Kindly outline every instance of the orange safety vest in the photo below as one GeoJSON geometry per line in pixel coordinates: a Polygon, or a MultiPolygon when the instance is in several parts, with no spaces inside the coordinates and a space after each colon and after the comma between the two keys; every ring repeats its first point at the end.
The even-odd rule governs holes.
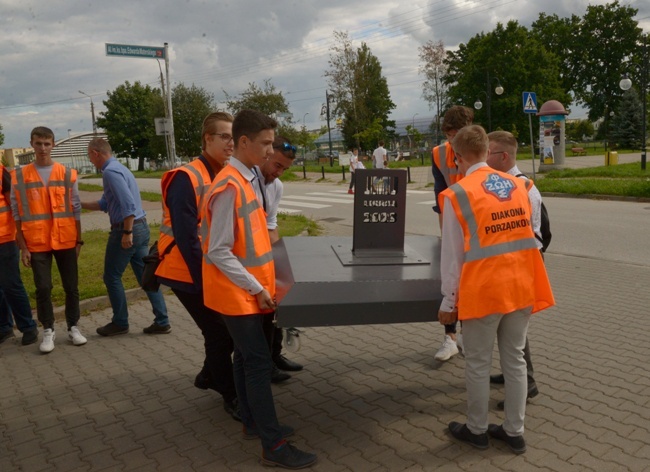
{"type": "Polygon", "coordinates": [[[235,212],[237,219],[234,245],[232,251],[246,270],[270,293],[271,297],[275,297],[275,271],[270,240],[266,224],[266,215],[258,200],[251,184],[232,166],[227,166],[219,174],[206,196],[203,209],[202,219],[205,223],[202,227],[204,235],[202,240],[204,257],[202,266],[203,272],[204,303],[208,307],[224,315],[246,315],[272,312],[272,310],[262,311],[259,307],[255,296],[235,284],[213,264],[209,262],[205,256],[208,252],[212,219],[211,208],[211,199],[231,185],[236,191],[235,212]]]}
{"type": "Polygon", "coordinates": [[[0,244],[7,243],[15,240],[16,227],[11,210],[10,198],[5,198],[5,193],[9,193],[10,189],[3,188],[2,177],[6,168],[0,163],[0,244]]]}
{"type": "Polygon", "coordinates": [[[78,237],[76,223],[73,212],[72,191],[77,178],[76,170],[67,168],[61,164],[54,162],[47,186],[42,181],[33,163],[21,168],[16,169],[12,174],[12,185],[17,203],[21,223],[21,227],[27,247],[30,252],[48,252],[52,250],[58,250],[74,248],[78,237]]]}
{"type": "Polygon", "coordinates": [[[448,186],[450,186],[462,179],[464,176],[458,169],[454,161],[455,156],[451,143],[447,142],[438,146],[437,146],[432,149],[432,161],[441,172],[448,186]],[[444,153],[444,161],[441,160],[441,153],[444,153]]]}
{"type": "Polygon", "coordinates": [[[492,169],[486,166],[478,169],[441,193],[441,208],[445,197],[449,199],[464,233],[464,258],[458,289],[458,319],[463,320],[484,317],[493,314],[505,314],[531,306],[533,313],[553,306],[555,302],[541,254],[537,248],[531,222],[531,210],[527,189],[532,183],[492,169]]]}
{"type": "MultiPolygon", "coordinates": [[[[159,254],[162,255],[174,241],[174,237],[170,213],[166,203],[168,188],[173,178],[177,172],[185,172],[189,177],[195,192],[198,218],[197,223],[197,230],[200,239],[201,217],[200,212],[205,194],[210,187],[211,181],[210,174],[208,170],[200,159],[195,159],[194,161],[179,168],[168,171],[163,176],[161,182],[163,201],[163,215],[158,246],[159,254]]],[[[156,275],[168,279],[192,284],[193,282],[189,269],[176,244],[168,254],[164,255],[156,271],[156,275]]]]}

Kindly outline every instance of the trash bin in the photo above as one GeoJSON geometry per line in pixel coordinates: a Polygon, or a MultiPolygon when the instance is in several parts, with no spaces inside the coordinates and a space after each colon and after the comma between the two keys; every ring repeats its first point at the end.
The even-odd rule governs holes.
{"type": "Polygon", "coordinates": [[[605,166],[614,165],[618,165],[618,153],[615,151],[608,151],[605,156],[605,166]]]}

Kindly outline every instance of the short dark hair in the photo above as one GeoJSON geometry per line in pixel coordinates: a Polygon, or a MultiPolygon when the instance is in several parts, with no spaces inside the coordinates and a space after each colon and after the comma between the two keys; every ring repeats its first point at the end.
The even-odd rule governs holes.
{"type": "Polygon", "coordinates": [[[274,140],[273,144],[273,148],[279,151],[286,157],[290,159],[295,159],[295,149],[296,149],[288,139],[282,136],[277,135],[274,140]]]}
{"type": "Polygon", "coordinates": [[[51,138],[54,142],[55,138],[53,131],[49,128],[41,126],[37,127],[36,127],[31,131],[30,138],[30,142],[32,141],[35,136],[42,138],[51,138]]]}
{"type": "Polygon", "coordinates": [[[235,117],[233,123],[233,135],[235,146],[236,148],[239,140],[243,135],[251,139],[255,139],[260,132],[266,130],[275,130],[278,124],[276,120],[258,111],[247,109],[239,112],[235,117]]]}
{"type": "Polygon", "coordinates": [[[457,105],[451,107],[445,112],[441,128],[443,132],[457,131],[464,127],[473,124],[474,113],[471,108],[464,106],[457,105]]]}

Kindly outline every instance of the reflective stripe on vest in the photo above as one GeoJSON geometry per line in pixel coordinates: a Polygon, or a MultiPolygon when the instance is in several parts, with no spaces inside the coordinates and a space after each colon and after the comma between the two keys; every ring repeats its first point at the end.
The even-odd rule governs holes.
{"type": "Polygon", "coordinates": [[[442,174],[448,187],[459,181],[464,176],[459,170],[454,162],[455,155],[453,149],[449,143],[445,143],[438,146],[433,149],[433,159],[435,164],[442,174]],[[441,159],[441,152],[442,152],[445,160],[441,159]]]}
{"type": "Polygon", "coordinates": [[[72,209],[69,190],[72,189],[71,169],[65,168],[64,180],[50,180],[47,187],[51,189],[55,187],[62,187],[66,190],[64,196],[64,211],[56,211],[52,206],[51,200],[50,202],[51,213],[37,214],[32,214],[27,196],[27,189],[41,189],[46,187],[42,181],[37,181],[25,183],[23,173],[23,169],[20,168],[15,170],[17,183],[15,189],[18,193],[22,205],[21,222],[27,222],[41,220],[47,220],[51,218],[65,218],[74,217],[74,213],[72,209]]]}
{"type": "MultiPolygon", "coordinates": [[[[156,275],[165,279],[191,284],[195,284],[187,264],[175,240],[170,211],[167,205],[168,191],[174,177],[178,172],[185,173],[188,177],[193,190],[197,213],[196,220],[187,223],[193,225],[201,245],[201,207],[203,203],[205,194],[210,187],[211,181],[210,173],[203,162],[198,159],[190,163],[165,173],[161,181],[163,200],[163,216],[158,244],[161,261],[156,271],[156,275]]],[[[201,263],[201,258],[196,262],[201,263]]]]}
{"type": "Polygon", "coordinates": [[[2,188],[2,184],[1,179],[6,169],[0,163],[0,244],[13,241],[15,240],[16,228],[14,220],[11,211],[11,206],[10,199],[8,196],[9,189],[2,188]]]}
{"type": "MultiPolygon", "coordinates": [[[[241,207],[237,209],[238,218],[242,218],[244,225],[245,246],[246,252],[245,257],[237,256],[243,266],[249,268],[261,266],[273,260],[273,256],[272,251],[256,256],[255,249],[254,239],[250,217],[255,211],[261,208],[259,202],[256,198],[245,204],[246,198],[245,190],[237,179],[231,176],[227,177],[215,183],[211,189],[210,194],[214,193],[212,188],[216,189],[223,187],[230,182],[234,183],[238,189],[242,203],[241,207]]],[[[209,225],[202,225],[201,229],[202,239],[207,245],[208,241],[209,225]]],[[[203,251],[206,262],[211,263],[207,258],[207,251],[203,251]]]]}
{"type": "Polygon", "coordinates": [[[69,249],[75,247],[78,235],[71,195],[76,179],[76,171],[65,167],[61,164],[54,162],[52,167],[49,181],[45,184],[42,180],[34,164],[18,169],[12,173],[12,187],[18,206],[22,232],[28,249],[32,252],[44,252],[54,250],[69,249]]]}
{"type": "MultiPolygon", "coordinates": [[[[449,188],[455,194],[458,204],[469,230],[470,235],[469,244],[469,250],[465,252],[464,262],[469,262],[490,257],[526,249],[537,248],[535,238],[530,238],[517,240],[484,247],[481,247],[478,234],[478,226],[465,189],[457,184],[455,184],[449,188]]],[[[530,189],[528,182],[525,188],[530,189]]]]}
{"type": "MultiPolygon", "coordinates": [[[[199,216],[199,225],[200,223],[200,212],[206,191],[209,189],[209,186],[205,185],[203,181],[204,179],[202,174],[194,166],[190,165],[185,165],[182,169],[192,173],[195,176],[198,183],[194,188],[195,193],[197,196],[197,213],[199,216]]],[[[173,238],[173,228],[170,226],[165,224],[164,220],[160,227],[160,232],[164,234],[173,238]]]]}

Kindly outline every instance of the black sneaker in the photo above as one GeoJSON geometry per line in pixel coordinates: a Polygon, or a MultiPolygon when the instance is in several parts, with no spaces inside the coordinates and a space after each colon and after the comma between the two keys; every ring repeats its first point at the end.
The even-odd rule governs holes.
{"type": "Polygon", "coordinates": [[[9,330],[11,331],[0,332],[0,344],[1,344],[8,339],[15,336],[13,329],[9,330]]]}
{"type": "Polygon", "coordinates": [[[284,371],[299,371],[303,369],[302,365],[288,359],[283,355],[280,355],[273,359],[273,360],[277,368],[284,371]]]}
{"type": "Polygon", "coordinates": [[[169,325],[162,326],[154,322],[150,326],[143,329],[143,333],[148,334],[167,334],[171,332],[171,326],[169,325]]]}
{"type": "Polygon", "coordinates": [[[264,449],[262,455],[262,463],[266,465],[277,466],[288,469],[293,469],[293,470],[305,468],[311,466],[316,462],[317,458],[315,454],[305,452],[298,449],[288,442],[285,445],[274,451],[264,449]]]}
{"type": "MultiPolygon", "coordinates": [[[[256,426],[250,428],[243,426],[242,436],[244,440],[248,440],[259,439],[259,433],[256,426]]],[[[283,424],[279,424],[280,430],[283,439],[289,437],[293,435],[295,431],[293,427],[283,424]]]]}
{"type": "Polygon", "coordinates": [[[96,331],[98,335],[105,336],[112,336],[126,334],[130,331],[128,327],[122,327],[117,325],[111,322],[106,325],[97,329],[96,331]]]}
{"type": "Polygon", "coordinates": [[[489,424],[488,428],[488,432],[489,436],[495,439],[500,440],[505,442],[512,451],[516,454],[523,454],[526,450],[526,444],[523,435],[515,436],[509,436],[504,430],[502,425],[489,424]]]}
{"type": "Polygon", "coordinates": [[[467,425],[456,422],[451,422],[448,426],[450,432],[453,437],[459,440],[469,444],[479,449],[487,449],[489,445],[488,437],[486,433],[480,434],[474,434],[468,429],[467,425]]]}
{"type": "Polygon", "coordinates": [[[32,344],[38,341],[38,334],[39,332],[37,328],[32,329],[34,330],[26,331],[24,332],[22,338],[21,344],[24,346],[32,344]]]}
{"type": "Polygon", "coordinates": [[[229,401],[224,400],[224,410],[236,421],[241,422],[240,409],[237,396],[233,400],[229,401]]]}
{"type": "Polygon", "coordinates": [[[291,375],[281,370],[279,370],[273,363],[273,367],[271,381],[273,384],[277,384],[285,381],[291,378],[291,375]]]}
{"type": "Polygon", "coordinates": [[[199,389],[206,390],[211,389],[216,390],[212,384],[209,376],[206,371],[202,370],[195,376],[194,386],[199,389]]]}

